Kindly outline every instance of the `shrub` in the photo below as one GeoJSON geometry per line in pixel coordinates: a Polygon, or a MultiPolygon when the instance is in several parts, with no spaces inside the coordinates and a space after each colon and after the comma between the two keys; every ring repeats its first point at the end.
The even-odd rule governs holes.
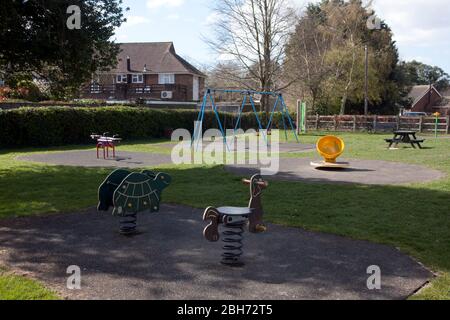
{"type": "MultiPolygon", "coordinates": [[[[159,138],[164,136],[170,129],[184,128],[193,132],[194,122],[197,118],[198,111],[192,110],[160,110],[146,108],[118,107],[88,108],[43,107],[39,108],[23,108],[4,111],[0,111],[0,147],[55,146],[91,143],[90,134],[95,133],[100,133],[108,132],[118,134],[126,140],[159,138]]],[[[257,122],[253,113],[242,115],[242,129],[257,128],[257,122]]],[[[210,112],[205,114],[203,129],[219,128],[214,114],[210,112]]],[[[234,128],[237,118],[230,114],[220,114],[221,120],[227,123],[226,128],[234,128]]],[[[279,123],[280,115],[277,114],[274,121],[275,125],[279,123]]],[[[261,114],[264,123],[266,123],[265,115],[261,114]]]]}
{"type": "Polygon", "coordinates": [[[36,84],[31,81],[24,80],[17,82],[17,90],[16,88],[17,97],[13,98],[21,99],[33,102],[37,102],[42,100],[43,96],[40,90],[36,84]]]}
{"type": "Polygon", "coordinates": [[[10,98],[11,90],[9,87],[0,87],[0,102],[1,102],[10,98]]]}
{"type": "Polygon", "coordinates": [[[43,100],[45,97],[41,92],[39,88],[33,82],[24,80],[17,83],[17,87],[13,88],[8,87],[4,87],[0,88],[0,101],[8,100],[9,99],[24,100],[32,102],[37,102],[43,100]]]}

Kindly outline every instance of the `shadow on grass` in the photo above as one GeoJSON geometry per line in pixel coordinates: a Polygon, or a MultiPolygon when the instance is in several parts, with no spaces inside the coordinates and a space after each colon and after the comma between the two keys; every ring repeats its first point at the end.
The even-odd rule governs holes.
{"type": "Polygon", "coordinates": [[[22,216],[70,211],[90,206],[96,202],[97,197],[94,191],[98,188],[98,181],[102,179],[110,170],[69,167],[47,166],[32,166],[26,164],[17,166],[12,170],[5,169],[0,171],[1,176],[0,195],[0,218],[15,216],[22,216]]]}
{"type": "Polygon", "coordinates": [[[434,147],[430,147],[422,146],[421,150],[431,150],[436,149],[434,147]]]}

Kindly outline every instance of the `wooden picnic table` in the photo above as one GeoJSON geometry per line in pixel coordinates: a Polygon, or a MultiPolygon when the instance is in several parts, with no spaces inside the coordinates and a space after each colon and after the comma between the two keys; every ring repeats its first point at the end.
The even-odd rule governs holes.
{"type": "Polygon", "coordinates": [[[409,131],[402,130],[398,131],[394,131],[394,135],[393,139],[386,139],[386,142],[390,144],[388,148],[392,148],[394,144],[396,149],[397,148],[399,144],[411,144],[412,147],[416,149],[416,145],[417,146],[421,149],[422,149],[422,145],[421,144],[426,140],[422,139],[418,139],[416,135],[417,135],[417,132],[413,131],[409,131]]]}

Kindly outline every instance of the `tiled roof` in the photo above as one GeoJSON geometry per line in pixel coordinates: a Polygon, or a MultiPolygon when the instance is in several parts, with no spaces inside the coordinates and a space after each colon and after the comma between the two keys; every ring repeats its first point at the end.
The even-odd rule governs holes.
{"type": "Polygon", "coordinates": [[[176,54],[174,46],[172,42],[156,42],[154,43],[126,43],[120,44],[121,51],[118,56],[118,64],[116,68],[110,71],[114,73],[127,73],[127,58],[130,57],[131,71],[134,72],[143,72],[145,67],[148,73],[185,73],[198,75],[204,77],[204,74],[181,57],[176,54]]]}
{"type": "MultiPolygon", "coordinates": [[[[413,102],[413,105],[415,105],[423,96],[429,92],[430,85],[418,85],[417,86],[413,86],[413,87],[408,95],[408,98],[411,98],[413,102]]],[[[442,94],[433,86],[432,88],[440,95],[442,94]]]]}

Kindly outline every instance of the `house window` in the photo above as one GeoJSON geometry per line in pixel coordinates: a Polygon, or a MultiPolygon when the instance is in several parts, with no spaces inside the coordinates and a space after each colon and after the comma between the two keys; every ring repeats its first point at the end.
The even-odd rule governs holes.
{"type": "Polygon", "coordinates": [[[144,86],[144,93],[151,93],[151,87],[150,86],[146,86],[145,88],[144,86]]]}
{"type": "Polygon", "coordinates": [[[143,74],[133,74],[132,77],[132,83],[143,83],[143,74]]]}
{"type": "Polygon", "coordinates": [[[175,84],[175,74],[159,74],[159,84],[175,84]]]}
{"type": "Polygon", "coordinates": [[[117,74],[116,82],[119,83],[127,83],[127,75],[125,74],[119,74],[118,76],[117,74]]]}
{"type": "Polygon", "coordinates": [[[135,91],[137,94],[142,94],[144,91],[144,89],[142,88],[136,88],[135,91]]]}

